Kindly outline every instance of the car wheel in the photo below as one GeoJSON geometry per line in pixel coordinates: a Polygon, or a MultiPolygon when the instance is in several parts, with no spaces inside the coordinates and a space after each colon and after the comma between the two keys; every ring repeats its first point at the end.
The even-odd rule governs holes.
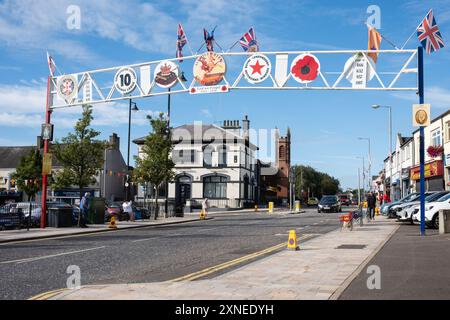
{"type": "Polygon", "coordinates": [[[439,213],[436,213],[433,218],[432,221],[432,227],[435,229],[439,229],[439,213]]]}

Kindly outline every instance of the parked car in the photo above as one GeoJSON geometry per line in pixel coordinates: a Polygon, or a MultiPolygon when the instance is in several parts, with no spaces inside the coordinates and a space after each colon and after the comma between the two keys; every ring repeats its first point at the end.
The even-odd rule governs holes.
{"type": "Polygon", "coordinates": [[[340,196],[339,194],[339,199],[342,205],[346,205],[347,206],[351,205],[351,201],[349,195],[347,194],[341,194],[340,196]]]}
{"type": "MultiPolygon", "coordinates": [[[[30,227],[39,227],[41,218],[41,204],[38,202],[18,202],[16,203],[11,203],[3,206],[1,210],[12,210],[21,209],[23,214],[22,226],[24,227],[28,225],[29,218],[30,220],[30,227]],[[30,216],[30,204],[31,206],[31,219],[30,216]]],[[[64,202],[53,202],[49,201],[47,204],[47,208],[61,207],[65,208],[69,208],[69,207],[73,208],[71,205],[64,202]]]]}
{"type": "Polygon", "coordinates": [[[399,204],[408,202],[417,197],[418,193],[412,193],[397,201],[392,202],[383,204],[381,207],[381,211],[382,215],[394,217],[393,213],[391,209],[394,206],[399,204]]]}
{"type": "MultiPolygon", "coordinates": [[[[408,207],[409,205],[413,205],[418,203],[416,202],[420,200],[420,194],[416,193],[415,196],[406,201],[393,205],[389,210],[388,218],[397,218],[397,212],[401,211],[404,207],[408,207]]],[[[425,197],[427,197],[433,194],[435,192],[426,192],[425,195],[425,197]]]]}
{"type": "Polygon", "coordinates": [[[307,203],[308,206],[315,206],[319,204],[319,200],[315,197],[309,197],[307,203]]]}
{"type": "MultiPolygon", "coordinates": [[[[439,228],[439,210],[450,210],[450,193],[433,202],[426,203],[425,208],[425,223],[427,227],[434,228],[439,228]]],[[[414,222],[421,222],[421,218],[420,205],[415,211],[412,218],[414,222]]]]}
{"type": "Polygon", "coordinates": [[[114,215],[118,221],[130,220],[129,219],[129,215],[123,212],[123,208],[121,203],[109,201],[106,201],[105,206],[105,219],[104,217],[105,222],[109,222],[114,215]]]}
{"type": "MultiPolygon", "coordinates": [[[[402,222],[409,222],[414,223],[412,216],[414,212],[420,203],[420,199],[416,199],[415,201],[412,201],[401,205],[396,209],[397,219],[402,222]]],[[[437,201],[439,199],[450,193],[449,191],[441,191],[439,192],[433,192],[429,195],[425,197],[425,203],[437,201]]]]}
{"type": "Polygon", "coordinates": [[[326,195],[327,196],[323,196],[318,205],[318,213],[325,212],[342,212],[342,209],[341,204],[338,197],[334,196],[326,195]]]}

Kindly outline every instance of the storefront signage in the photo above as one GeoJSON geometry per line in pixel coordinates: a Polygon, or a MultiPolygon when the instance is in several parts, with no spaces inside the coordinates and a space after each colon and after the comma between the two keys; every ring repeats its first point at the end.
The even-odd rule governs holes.
{"type": "MultiPolygon", "coordinates": [[[[425,178],[429,178],[438,176],[442,176],[444,172],[443,168],[443,164],[442,160],[438,160],[427,164],[425,164],[425,178]]],[[[411,169],[411,180],[416,180],[414,181],[420,180],[420,168],[419,166],[411,169]]]]}

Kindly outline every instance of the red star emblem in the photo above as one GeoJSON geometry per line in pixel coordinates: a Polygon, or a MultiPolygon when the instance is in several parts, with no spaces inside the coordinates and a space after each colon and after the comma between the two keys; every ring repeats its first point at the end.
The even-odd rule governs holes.
{"type": "Polygon", "coordinates": [[[260,66],[259,61],[258,59],[255,65],[250,65],[250,66],[253,70],[252,75],[256,73],[260,73],[258,74],[262,75],[261,71],[263,67],[267,66],[265,65],[261,65],[260,66]]]}

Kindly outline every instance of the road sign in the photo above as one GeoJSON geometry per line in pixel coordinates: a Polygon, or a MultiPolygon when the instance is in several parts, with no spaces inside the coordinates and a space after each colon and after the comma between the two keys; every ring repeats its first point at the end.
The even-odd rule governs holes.
{"type": "Polygon", "coordinates": [[[414,127],[418,127],[425,126],[423,127],[429,126],[431,122],[431,118],[430,113],[431,105],[429,104],[414,104],[413,107],[413,125],[414,127]]]}
{"type": "Polygon", "coordinates": [[[50,175],[52,171],[52,154],[50,153],[44,153],[43,158],[43,167],[42,171],[43,175],[50,175]]]}
{"type": "Polygon", "coordinates": [[[114,79],[114,83],[116,90],[120,92],[123,95],[129,94],[129,93],[133,92],[136,87],[137,81],[137,77],[135,71],[131,68],[127,67],[126,67],[119,69],[119,70],[116,74],[114,79]]]}

